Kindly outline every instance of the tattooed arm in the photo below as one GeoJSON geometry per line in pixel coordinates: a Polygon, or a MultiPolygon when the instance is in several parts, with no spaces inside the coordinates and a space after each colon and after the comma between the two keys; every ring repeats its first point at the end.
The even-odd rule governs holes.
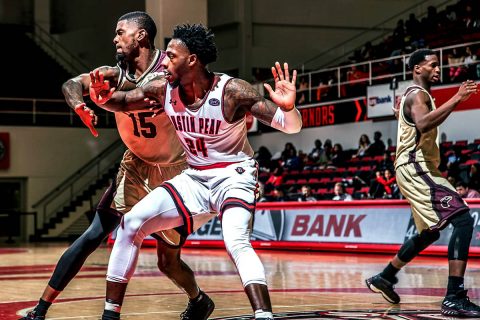
{"type": "MultiPolygon", "coordinates": [[[[163,79],[159,80],[153,80],[149,82],[144,86],[130,91],[116,91],[112,93],[108,100],[102,104],[96,104],[105,109],[114,112],[120,112],[150,109],[154,105],[162,104],[163,105],[166,81],[163,79]]],[[[102,92],[96,92],[91,90],[90,95],[95,95],[91,99],[95,101],[100,100],[98,96],[102,92]]],[[[99,81],[99,74],[94,74],[95,81],[99,81]]]]}
{"type": "Polygon", "coordinates": [[[275,79],[275,91],[267,83],[265,86],[270,95],[272,101],[264,98],[247,82],[239,79],[234,79],[227,84],[225,91],[225,115],[231,122],[239,119],[249,112],[263,123],[286,133],[296,133],[301,130],[302,122],[300,114],[294,105],[296,94],[295,84],[296,76],[296,70],[293,74],[292,83],[290,80],[287,63],[285,66],[285,76],[278,62],[275,67],[271,69],[275,79]]]}

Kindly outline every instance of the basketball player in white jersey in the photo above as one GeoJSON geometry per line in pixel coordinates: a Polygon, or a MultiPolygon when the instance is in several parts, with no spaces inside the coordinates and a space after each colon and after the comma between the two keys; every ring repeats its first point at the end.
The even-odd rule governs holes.
{"type": "Polygon", "coordinates": [[[406,89],[399,104],[397,145],[395,165],[397,182],[403,195],[409,201],[418,234],[406,241],[395,256],[382,272],[366,280],[367,286],[373,291],[381,294],[390,303],[400,303],[400,298],[393,288],[397,280],[396,275],[404,266],[415,258],[420,252],[439,239],[441,231],[449,224],[453,224],[453,230],[448,247],[448,255],[449,273],[446,294],[441,307],[441,314],[448,316],[478,318],[480,314],[480,307],[469,300],[464,285],[464,278],[474,221],[470,214],[468,206],[458,194],[453,186],[443,177],[438,169],[440,154],[437,142],[437,127],[447,118],[457,105],[477,92],[477,85],[472,81],[465,81],[454,96],[437,109],[433,98],[430,93],[431,85],[439,81],[440,69],[438,57],[431,49],[421,49],[414,52],[409,59],[409,66],[413,73],[413,84],[406,89]]]}
{"type": "MultiPolygon", "coordinates": [[[[76,275],[87,258],[118,225],[122,215],[127,213],[138,201],[164,181],[174,177],[187,167],[184,151],[175,135],[174,128],[165,113],[152,118],[153,112],[146,111],[137,113],[121,112],[115,113],[118,130],[123,141],[128,148],[123,157],[116,180],[105,193],[99,205],[94,219],[91,225],[66,251],[61,257],[37,307],[23,319],[43,320],[50,305],[76,275]]],[[[163,78],[163,67],[161,63],[166,54],[154,48],[153,43],[156,32],[155,22],[145,12],[130,12],[119,18],[114,39],[119,63],[116,67],[101,67],[96,71],[101,71],[115,90],[123,90],[142,86],[152,79],[163,78]]],[[[167,230],[159,235],[157,248],[159,260],[158,264],[160,269],[189,296],[190,302],[185,312],[181,315],[181,319],[207,319],[214,307],[213,301],[199,289],[192,271],[180,258],[180,247],[184,238],[175,230],[167,230]]],[[[82,96],[88,94],[90,82],[90,74],[82,74],[66,82],[63,89],[67,103],[80,115],[95,136],[97,134],[93,125],[96,121],[93,111],[86,107],[82,96]]],[[[100,86],[108,84],[102,79],[100,86]]]]}
{"type": "MultiPolygon", "coordinates": [[[[272,310],[264,268],[249,241],[252,218],[255,208],[255,191],[257,180],[257,164],[252,158],[253,152],[247,139],[245,116],[248,111],[262,122],[287,133],[298,133],[302,124],[300,113],[294,106],[296,95],[295,90],[296,70],[291,80],[287,64],[282,68],[278,62],[272,70],[275,80],[275,90],[265,84],[272,101],[265,99],[247,82],[221,74],[214,74],[207,69],[207,65],[217,59],[217,52],[213,33],[202,25],[184,25],[176,27],[166,51],[168,57],[165,61],[167,82],[160,80],[151,82],[142,88],[138,88],[128,93],[116,92],[103,107],[113,111],[141,109],[145,107],[145,98],[149,97],[158,101],[173,124],[187,155],[190,168],[153,191],[135,206],[129,214],[125,216],[112,252],[107,273],[107,301],[102,319],[119,319],[126,288],[135,268],[141,243],[146,235],[160,230],[181,227],[188,233],[195,231],[210,217],[213,210],[221,217],[223,238],[228,252],[236,266],[255,315],[255,319],[273,319],[272,310]]],[[[106,91],[90,97],[95,100],[101,95],[105,103],[106,91]]]]}

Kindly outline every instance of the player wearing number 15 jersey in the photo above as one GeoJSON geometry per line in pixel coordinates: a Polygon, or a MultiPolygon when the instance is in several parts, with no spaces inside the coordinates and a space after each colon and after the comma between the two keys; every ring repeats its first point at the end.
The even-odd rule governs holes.
{"type": "MultiPolygon", "coordinates": [[[[105,193],[97,208],[97,212],[91,225],[65,252],[60,259],[38,305],[22,319],[27,320],[44,320],[48,309],[53,301],[76,275],[89,255],[99,246],[106,236],[118,226],[122,218],[141,199],[164,181],[174,177],[187,167],[183,149],[175,135],[175,130],[167,116],[163,114],[152,118],[152,112],[116,112],[115,116],[119,133],[128,150],[124,154],[116,180],[105,193]]],[[[117,51],[118,66],[112,67],[101,67],[96,70],[97,74],[102,74],[102,81],[96,85],[107,85],[120,90],[127,90],[144,85],[153,80],[163,77],[163,67],[160,63],[166,54],[154,48],[153,42],[156,32],[155,22],[144,12],[130,12],[119,18],[114,41],[117,51]]],[[[180,258],[180,245],[183,240],[175,230],[166,230],[159,234],[157,249],[159,268],[190,297],[190,302],[180,319],[207,319],[214,309],[213,301],[199,289],[192,271],[180,258]]],[[[62,88],[67,102],[78,114],[96,136],[94,126],[96,118],[93,111],[86,107],[83,98],[88,92],[92,77],[87,73],[68,80],[62,88]]]]}

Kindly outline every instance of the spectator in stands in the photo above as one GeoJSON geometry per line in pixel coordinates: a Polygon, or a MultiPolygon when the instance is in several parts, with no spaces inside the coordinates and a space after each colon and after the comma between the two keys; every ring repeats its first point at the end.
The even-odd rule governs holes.
{"type": "Polygon", "coordinates": [[[477,61],[477,56],[473,53],[471,47],[467,46],[465,50],[466,53],[464,61],[466,70],[467,70],[467,77],[471,79],[480,78],[480,73],[479,75],[480,69],[480,64],[478,60],[477,61]]]}
{"type": "Polygon", "coordinates": [[[385,153],[386,147],[384,143],[381,139],[382,135],[382,133],[378,131],[374,131],[374,142],[369,146],[367,154],[370,156],[374,156],[381,155],[385,153]]]}
{"type": "Polygon", "coordinates": [[[470,166],[470,169],[468,173],[468,185],[472,188],[476,190],[480,190],[480,164],[476,163],[475,163],[470,166]]]}
{"type": "Polygon", "coordinates": [[[420,23],[417,18],[416,19],[415,13],[410,13],[409,18],[405,23],[406,34],[410,37],[410,43],[413,43],[414,41],[418,41],[420,37],[420,23]]]}
{"type": "Polygon", "coordinates": [[[331,85],[333,85],[333,78],[331,77],[326,81],[324,78],[320,79],[319,84],[316,90],[316,101],[318,102],[326,100],[330,90],[331,85]]]}
{"type": "Polygon", "coordinates": [[[333,147],[332,141],[330,139],[326,139],[323,146],[325,154],[327,161],[330,161],[332,155],[333,147]]]}
{"type": "MultiPolygon", "coordinates": [[[[397,21],[397,23],[396,28],[394,29],[392,38],[394,51],[395,50],[401,50],[404,48],[405,44],[404,39],[405,41],[405,30],[403,18],[397,21]]],[[[398,54],[392,53],[393,56],[397,55],[398,54]]]]}
{"type": "Polygon", "coordinates": [[[356,155],[356,157],[361,157],[365,156],[368,149],[370,145],[370,140],[367,134],[362,134],[359,139],[358,148],[356,155]]]}
{"type": "Polygon", "coordinates": [[[256,202],[265,202],[269,201],[265,194],[265,185],[261,182],[259,180],[258,184],[258,188],[257,189],[258,193],[257,194],[257,198],[256,202]]]}
{"type": "Polygon", "coordinates": [[[301,77],[300,80],[297,97],[297,104],[299,105],[304,104],[308,102],[308,82],[306,81],[306,77],[301,77]]]}
{"type": "Polygon", "coordinates": [[[298,198],[298,201],[301,202],[308,202],[317,201],[316,197],[314,196],[313,196],[311,187],[307,185],[303,185],[301,188],[301,194],[298,198]]]}
{"type": "Polygon", "coordinates": [[[367,41],[362,49],[361,53],[362,61],[366,61],[370,60],[375,59],[375,51],[373,46],[371,42],[369,41],[367,41]]]}
{"type": "Polygon", "coordinates": [[[301,159],[298,155],[295,149],[288,149],[289,155],[286,159],[283,164],[284,168],[290,170],[299,170],[303,167],[303,163],[301,159]]]}
{"type": "Polygon", "coordinates": [[[383,176],[380,174],[376,176],[376,178],[377,182],[383,186],[384,192],[384,198],[393,198],[398,197],[398,187],[396,184],[396,178],[389,169],[385,169],[383,176]]]}
{"type": "Polygon", "coordinates": [[[477,190],[469,188],[467,184],[465,182],[461,181],[456,184],[456,190],[461,197],[464,198],[480,198],[480,194],[477,190]]]}
{"type": "Polygon", "coordinates": [[[314,147],[308,155],[308,159],[313,162],[317,162],[320,157],[324,152],[324,150],[322,146],[322,143],[320,139],[316,139],[314,142],[314,147]]]}
{"type": "Polygon", "coordinates": [[[284,147],[284,149],[281,154],[281,160],[284,162],[286,162],[289,157],[291,157],[292,154],[291,150],[295,151],[293,153],[296,154],[296,149],[292,143],[291,142],[287,142],[284,147]]]}
{"type": "Polygon", "coordinates": [[[347,77],[348,87],[347,92],[348,96],[352,97],[361,95],[365,93],[366,83],[366,82],[361,80],[367,80],[368,78],[368,73],[364,72],[357,68],[357,66],[353,65],[352,64],[351,68],[352,69],[347,72],[347,77]]]}
{"type": "Polygon", "coordinates": [[[447,181],[453,186],[457,185],[456,184],[456,178],[453,176],[447,176],[447,181]]]}
{"type": "Polygon", "coordinates": [[[289,199],[285,194],[284,190],[280,187],[278,187],[273,190],[273,194],[272,201],[279,202],[289,201],[289,199]]]}
{"type": "Polygon", "coordinates": [[[385,189],[384,185],[379,182],[380,179],[382,179],[382,172],[380,171],[376,171],[376,175],[374,179],[371,179],[370,184],[370,186],[368,194],[369,198],[374,199],[383,199],[385,196],[385,189]]]}
{"type": "Polygon", "coordinates": [[[261,171],[265,171],[269,172],[272,168],[272,164],[271,161],[272,155],[268,148],[264,146],[260,146],[257,152],[255,153],[254,157],[258,164],[261,171]]]}
{"type": "Polygon", "coordinates": [[[346,192],[344,187],[342,183],[340,182],[339,182],[334,185],[334,196],[332,199],[332,200],[339,201],[352,201],[353,199],[351,195],[347,193],[346,192]]]}
{"type": "Polygon", "coordinates": [[[274,170],[270,176],[265,183],[264,191],[268,194],[271,191],[275,188],[281,186],[283,182],[283,167],[279,166],[274,169],[274,170]]]}
{"type": "Polygon", "coordinates": [[[466,73],[466,69],[464,64],[465,56],[460,48],[453,48],[451,53],[449,55],[448,53],[449,74],[450,80],[451,82],[460,81],[463,79],[466,73]]]}
{"type": "Polygon", "coordinates": [[[340,167],[345,166],[346,160],[347,160],[347,156],[343,149],[342,145],[338,143],[336,143],[333,148],[331,159],[330,161],[331,165],[335,166],[336,167],[340,167]]]}
{"type": "Polygon", "coordinates": [[[376,171],[380,171],[382,172],[386,170],[391,170],[389,171],[394,172],[394,164],[392,160],[389,152],[384,152],[383,157],[383,159],[377,164],[375,169],[376,171]]]}

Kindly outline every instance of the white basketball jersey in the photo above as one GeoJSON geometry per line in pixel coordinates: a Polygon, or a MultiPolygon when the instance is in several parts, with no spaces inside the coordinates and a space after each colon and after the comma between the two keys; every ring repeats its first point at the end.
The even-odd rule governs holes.
{"type": "Polygon", "coordinates": [[[186,107],[179,96],[179,87],[173,87],[168,83],[165,98],[165,112],[169,117],[186,152],[189,165],[195,168],[206,168],[221,164],[243,161],[249,159],[253,156],[253,151],[247,139],[246,116],[235,122],[230,122],[226,120],[223,113],[224,107],[223,95],[225,86],[233,78],[224,74],[215,74],[219,79],[212,89],[207,92],[202,103],[198,109],[192,110],[186,107]]]}
{"type": "MultiPolygon", "coordinates": [[[[119,133],[126,146],[138,157],[147,163],[163,165],[167,165],[179,163],[185,160],[183,148],[174,134],[174,130],[167,116],[163,113],[152,118],[153,111],[140,111],[138,112],[115,112],[115,116],[119,133]]],[[[140,77],[136,78],[128,74],[128,68],[121,68],[119,65],[120,73],[119,82],[117,86],[118,90],[128,90],[123,87],[139,87],[144,85],[150,81],[163,76],[163,67],[161,64],[165,54],[158,49],[151,64],[140,77]]]]}

